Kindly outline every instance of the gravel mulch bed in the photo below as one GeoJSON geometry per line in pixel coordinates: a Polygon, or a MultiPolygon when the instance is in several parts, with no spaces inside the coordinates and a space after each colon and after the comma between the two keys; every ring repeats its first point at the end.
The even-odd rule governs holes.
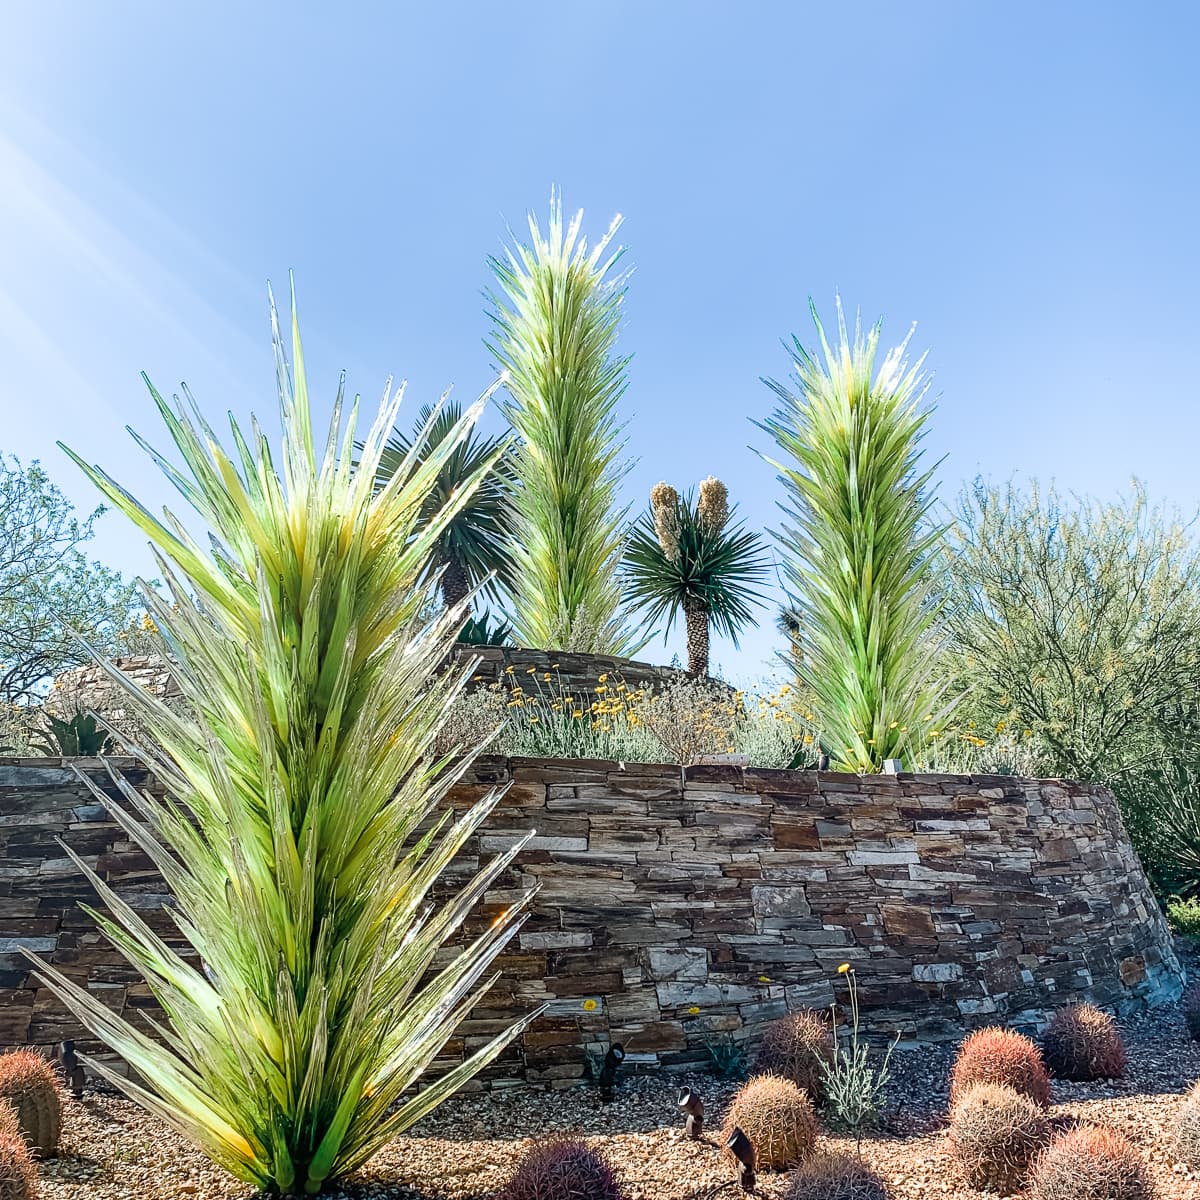
{"type": "MultiPolygon", "coordinates": [[[[342,1186],[339,1193],[354,1200],[481,1200],[503,1184],[533,1139],[564,1131],[579,1134],[606,1150],[630,1200],[733,1200],[737,1194],[715,1138],[693,1143],[684,1137],[674,1096],[684,1082],[702,1093],[714,1134],[736,1084],[700,1074],[690,1078],[637,1077],[621,1080],[614,1103],[602,1105],[593,1089],[466,1096],[451,1102],[378,1154],[363,1171],[342,1186]]],[[[43,1200],[110,1200],[193,1197],[199,1200],[247,1200],[251,1193],[139,1108],[110,1094],[89,1093],[82,1102],[68,1101],[61,1158],[40,1165],[43,1200]]],[[[1121,1022],[1130,1064],[1123,1080],[1084,1084],[1054,1081],[1052,1114],[1064,1127],[1077,1120],[1109,1125],[1129,1137],[1148,1160],[1161,1200],[1200,1200],[1200,1174],[1177,1161],[1172,1147],[1175,1112],[1193,1081],[1200,1077],[1200,1045],[1190,1039],[1178,1008],[1165,1008],[1121,1022]]],[[[943,1128],[953,1047],[931,1047],[895,1053],[885,1130],[864,1139],[861,1153],[889,1182],[894,1200],[949,1196],[980,1200],[990,1195],[966,1187],[947,1149],[943,1128]]],[[[783,1196],[785,1177],[761,1175],[759,1193],[770,1200],[783,1196]]],[[[853,1149],[853,1139],[828,1136],[825,1143],[853,1149]]]]}

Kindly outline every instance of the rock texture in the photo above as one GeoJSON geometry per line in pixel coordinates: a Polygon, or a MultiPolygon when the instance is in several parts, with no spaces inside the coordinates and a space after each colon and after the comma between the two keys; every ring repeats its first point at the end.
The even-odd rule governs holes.
{"type": "MultiPolygon", "coordinates": [[[[836,997],[839,963],[855,966],[866,1023],[878,1035],[898,1031],[907,1039],[954,1039],[973,1026],[996,1022],[1034,1029],[1058,1006],[1082,998],[1123,1013],[1178,996],[1182,976],[1167,931],[1108,791],[1067,782],[955,776],[873,776],[483,757],[450,798],[463,808],[495,785],[509,788],[498,810],[449,869],[446,888],[532,827],[538,834],[507,879],[487,896],[467,935],[492,919],[531,885],[540,885],[529,920],[501,962],[502,979],[451,1040],[438,1068],[451,1066],[520,1014],[544,1004],[545,1012],[479,1085],[569,1086],[591,1075],[589,1063],[613,1041],[625,1043],[628,1066],[681,1071],[708,1060],[710,1043],[753,1038],[764,1022],[790,1009],[828,1006],[836,997]]],[[[153,1005],[148,992],[77,907],[91,892],[55,840],[62,837],[172,940],[161,880],[61,759],[0,760],[0,1045],[47,1045],[80,1033],[54,999],[31,979],[21,946],[49,959],[121,1011],[153,1005]]],[[[96,761],[75,760],[98,781],[107,777],[96,761]]],[[[142,769],[124,759],[119,766],[147,785],[142,769]]]]}

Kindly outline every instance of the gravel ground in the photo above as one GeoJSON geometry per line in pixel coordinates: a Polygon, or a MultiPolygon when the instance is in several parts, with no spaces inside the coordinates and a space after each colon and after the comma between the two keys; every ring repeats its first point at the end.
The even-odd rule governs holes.
{"type": "MultiPolygon", "coordinates": [[[[714,1140],[690,1142],[683,1135],[675,1102],[676,1088],[686,1081],[703,1095],[714,1131],[736,1085],[703,1074],[689,1079],[639,1077],[621,1080],[615,1102],[604,1107],[592,1090],[469,1096],[453,1101],[376,1156],[339,1194],[358,1200],[381,1196],[397,1200],[478,1200],[501,1186],[532,1139],[556,1132],[575,1132],[603,1147],[616,1168],[630,1200],[704,1200],[719,1193],[732,1200],[731,1173],[714,1140]]],[[[41,1165],[43,1200],[109,1200],[195,1196],[199,1200],[247,1200],[250,1194],[176,1135],[126,1101],[98,1092],[68,1103],[61,1158],[41,1165]]],[[[1052,1112],[1063,1127],[1077,1120],[1108,1124],[1128,1136],[1148,1159],[1161,1200],[1200,1200],[1200,1174],[1175,1161],[1173,1146],[1174,1113],[1192,1082],[1200,1076],[1200,1045],[1190,1040],[1177,1009],[1156,1010],[1121,1023],[1131,1065],[1124,1080],[1095,1084],[1054,1083],[1052,1112]]],[[[942,1196],[979,1200],[988,1195],[965,1187],[947,1150],[943,1129],[952,1047],[935,1047],[896,1053],[885,1131],[863,1140],[862,1154],[890,1183],[894,1200],[942,1196]]],[[[770,1200],[783,1195],[785,1177],[762,1175],[759,1192],[770,1200]]],[[[826,1143],[853,1149],[852,1139],[829,1136],[826,1143]]]]}

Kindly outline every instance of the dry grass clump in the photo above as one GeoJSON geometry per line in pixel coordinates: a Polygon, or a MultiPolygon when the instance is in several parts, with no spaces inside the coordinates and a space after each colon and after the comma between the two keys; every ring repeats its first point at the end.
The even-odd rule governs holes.
{"type": "Polygon", "coordinates": [[[1045,1062],[1054,1076],[1065,1080],[1082,1081],[1118,1078],[1124,1073],[1126,1054],[1116,1022],[1111,1015],[1087,1003],[1072,1005],[1056,1012],[1047,1026],[1042,1039],[1042,1049],[1045,1062]]]}
{"type": "Polygon", "coordinates": [[[970,1085],[962,1090],[951,1111],[949,1133],[950,1144],[970,1187],[1008,1194],[1019,1189],[1034,1158],[1050,1139],[1050,1122],[1043,1108],[1033,1100],[1006,1085],[982,1083],[970,1085]]]}
{"type": "Polygon", "coordinates": [[[529,1150],[519,1164],[514,1174],[498,1195],[498,1200],[595,1200],[622,1200],[622,1192],[609,1163],[602,1155],[577,1138],[561,1138],[538,1143],[529,1150]]]}
{"type": "Polygon", "coordinates": [[[778,1075],[790,1080],[807,1093],[815,1105],[825,1097],[824,1066],[833,1064],[834,1046],[828,1017],[811,1011],[799,1011],[787,1015],[767,1025],[758,1050],[756,1068],[759,1073],[778,1075]]]}
{"type": "Polygon", "coordinates": [[[952,1106],[967,1086],[978,1082],[1005,1085],[1043,1105],[1048,1104],[1050,1093],[1049,1077],[1039,1049],[1031,1040],[1015,1032],[997,1027],[989,1027],[972,1033],[963,1043],[951,1072],[951,1102],[952,1106]]]}
{"type": "Polygon", "coordinates": [[[1180,1107],[1175,1137],[1176,1150],[1179,1157],[1193,1169],[1200,1168],[1200,1081],[1191,1089],[1180,1107]]]}
{"type": "Polygon", "coordinates": [[[781,1170],[796,1167],[813,1155],[817,1134],[816,1116],[810,1098],[792,1081],[776,1075],[761,1075],[753,1078],[741,1088],[732,1101],[725,1120],[723,1140],[727,1140],[735,1127],[740,1127],[754,1146],[757,1168],[764,1170],[781,1170]]]}
{"type": "Polygon", "coordinates": [[[51,1065],[34,1051],[22,1050],[0,1055],[0,1097],[12,1106],[21,1131],[32,1152],[40,1158],[53,1157],[57,1152],[62,1120],[62,1101],[59,1081],[51,1065]]]}
{"type": "Polygon", "coordinates": [[[784,1194],[784,1200],[891,1200],[888,1189],[882,1178],[856,1155],[843,1152],[822,1151],[818,1153],[794,1173],[784,1194]]]}
{"type": "Polygon", "coordinates": [[[1028,1200],[1153,1200],[1154,1190],[1145,1164],[1138,1152],[1124,1136],[1110,1129],[1094,1126],[1081,1125],[1053,1140],[1034,1163],[1028,1200]]]}

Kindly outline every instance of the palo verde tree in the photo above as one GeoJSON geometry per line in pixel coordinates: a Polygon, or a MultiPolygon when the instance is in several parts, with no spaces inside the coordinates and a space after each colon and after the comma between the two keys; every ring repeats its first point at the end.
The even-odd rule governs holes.
{"type": "Polygon", "coordinates": [[[626,469],[619,461],[622,449],[615,408],[626,387],[627,359],[613,355],[625,291],[624,277],[612,274],[621,252],[604,257],[620,223],[619,216],[593,248],[580,233],[582,211],[564,227],[559,195],[553,194],[546,232],[529,217],[530,244],[511,247],[502,259],[489,259],[499,290],[491,296],[492,334],[486,345],[506,373],[504,415],[517,434],[516,470],[520,483],[514,498],[514,627],[519,643],[532,647],[618,655],[633,653],[639,646],[624,623],[618,567],[624,547],[625,512],[616,506],[617,486],[626,469]]]}
{"type": "Polygon", "coordinates": [[[80,520],[73,507],[36,461],[24,467],[18,460],[0,458],[0,703],[23,704],[36,697],[51,678],[88,660],[87,644],[104,653],[118,653],[121,634],[135,610],[136,590],[115,571],[87,559],[82,548],[93,536],[94,524],[103,511],[102,507],[80,520]]]}
{"type": "Polygon", "coordinates": [[[766,460],[778,469],[786,494],[784,510],[789,522],[778,535],[789,593],[794,595],[803,627],[803,652],[796,669],[815,697],[830,758],[838,768],[859,771],[878,769],[885,759],[919,755],[925,732],[935,733],[944,707],[930,630],[934,619],[929,558],[942,533],[927,520],[932,501],[931,470],[920,470],[921,442],[930,413],[922,358],[910,366],[906,360],[908,336],[875,369],[881,324],[866,332],[858,322],[851,341],[838,300],[838,342],[831,347],[814,306],[810,306],[820,345],[819,357],[793,338],[794,379],[792,385],[766,380],[781,404],[762,427],[774,437],[780,458],[766,460]]]}
{"type": "Polygon", "coordinates": [[[160,869],[176,900],[172,915],[190,949],[186,957],[169,947],[82,859],[76,858],[108,912],[92,914],[108,937],[141,972],[168,1020],[161,1042],[113,1012],[73,980],[39,960],[36,975],[133,1068],[128,1077],[97,1060],[91,1067],[251,1185],[285,1194],[316,1193],[424,1115],[500,1052],[520,1026],[501,1032],[461,1065],[417,1090],[414,1085],[493,978],[490,967],[517,927],[511,909],[437,963],[434,957],[524,842],[489,863],[444,903],[431,904],[430,886],[496,802],[493,793],[457,817],[440,803],[464,769],[432,754],[431,746],[466,678],[462,668],[443,668],[462,613],[425,618],[423,580],[439,537],[493,464],[485,461],[438,516],[421,523],[422,509],[450,455],[468,438],[485,402],[468,411],[433,449],[401,460],[384,489],[375,488],[378,465],[401,398],[387,394],[353,464],[358,400],[344,413],[340,388],[326,438],[315,441],[294,305],[289,367],[272,305],[283,440],[278,459],[256,425],[248,438],[234,423],[228,452],[187,394],[173,405],[151,390],[183,466],[155,456],[212,535],[203,545],[173,516],[157,519],[100,469],[76,460],[107,498],[151,539],[168,595],[146,594],[189,711],[176,714],[111,670],[154,737],[141,753],[167,794],[161,799],[118,777],[119,801],[96,789],[117,822],[160,869]]]}
{"type": "Polygon", "coordinates": [[[766,578],[769,568],[761,538],[740,524],[729,525],[731,515],[726,484],[711,476],[700,483],[698,500],[693,492],[683,497],[664,481],[652,488],[650,510],[634,528],[628,543],[624,568],[627,600],[644,609],[648,625],[671,627],[682,611],[686,626],[689,673],[698,677],[708,675],[710,631],[714,627],[736,644],[741,630],[753,620],[753,608],[763,602],[757,586],[766,578]]]}

